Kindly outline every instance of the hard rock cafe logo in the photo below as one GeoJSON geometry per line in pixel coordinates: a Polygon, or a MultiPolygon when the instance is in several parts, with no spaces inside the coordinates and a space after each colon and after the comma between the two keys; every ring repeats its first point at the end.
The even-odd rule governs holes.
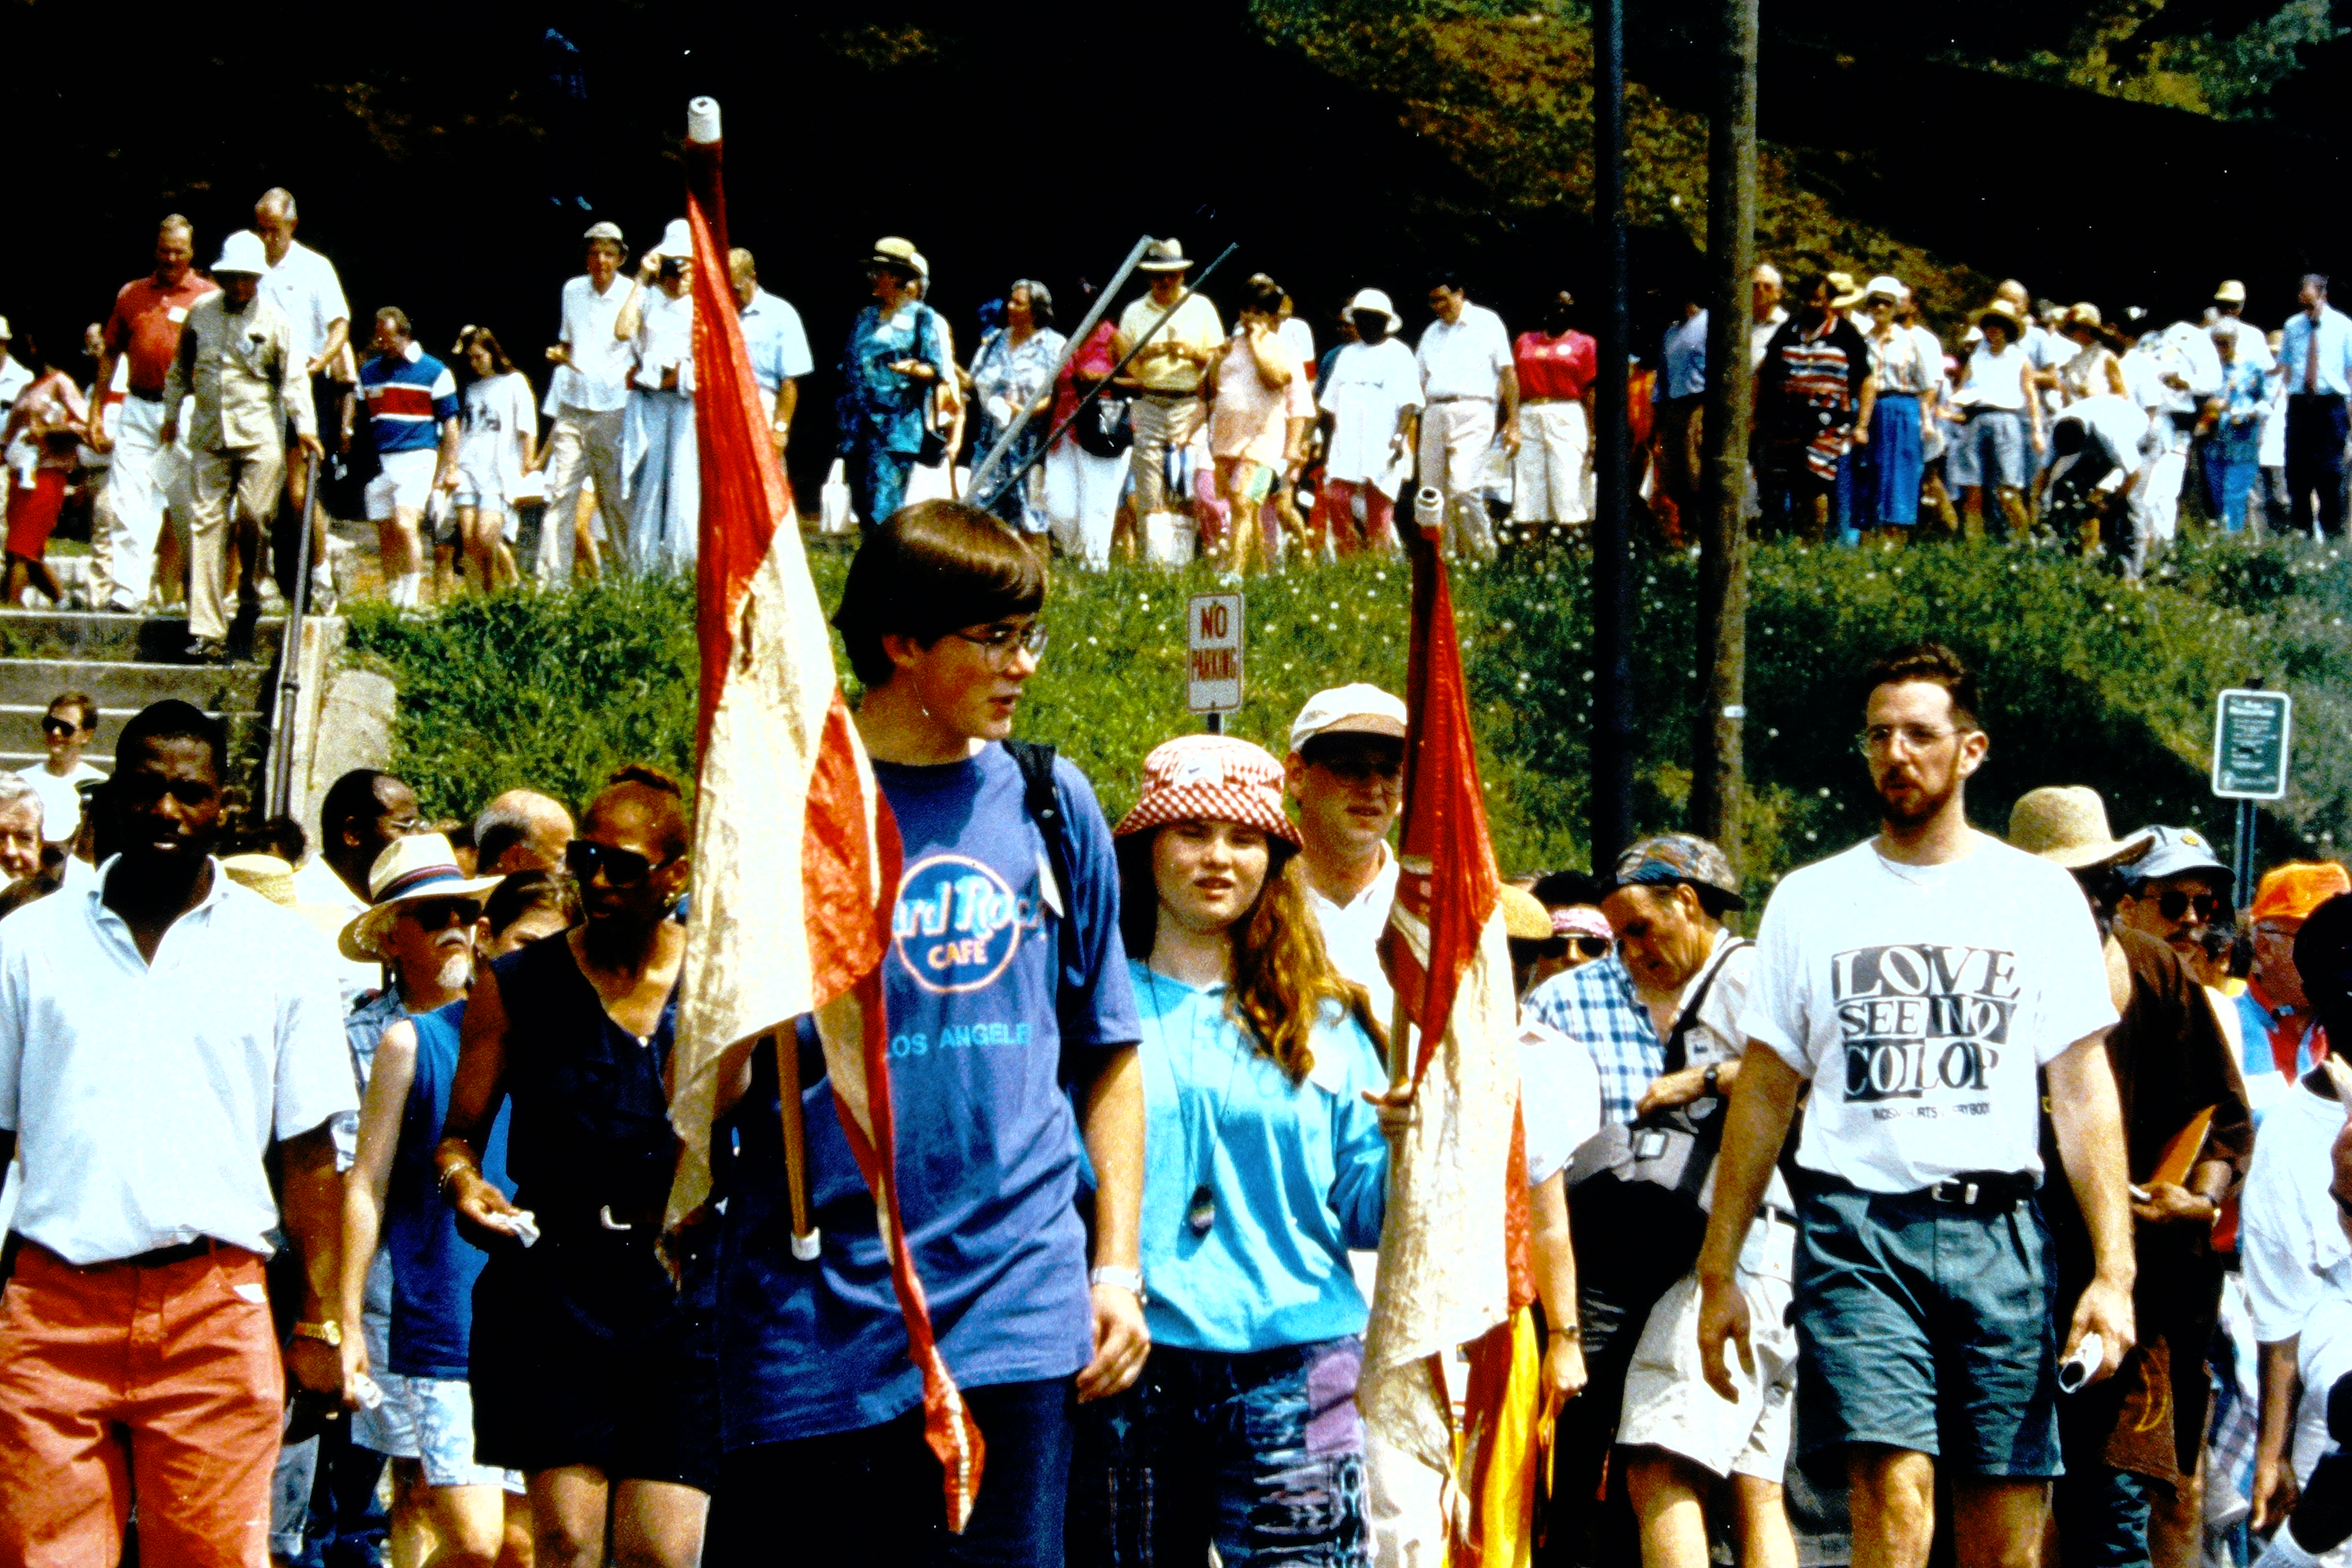
{"type": "Polygon", "coordinates": [[[924,990],[938,994],[962,994],[986,989],[1003,974],[1019,946],[1022,933],[1042,923],[1034,900],[1017,894],[994,868],[976,859],[955,854],[936,854],[919,862],[904,874],[893,915],[894,948],[908,976],[924,990]]]}

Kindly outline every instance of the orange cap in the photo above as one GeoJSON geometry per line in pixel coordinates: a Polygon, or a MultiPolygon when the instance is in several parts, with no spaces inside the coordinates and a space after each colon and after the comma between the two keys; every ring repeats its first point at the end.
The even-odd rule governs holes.
{"type": "Polygon", "coordinates": [[[2292,920],[2299,923],[2330,898],[2352,891],[2352,877],[2342,865],[2330,861],[2306,862],[2295,861],[2274,867],[2262,878],[2249,918],[2251,921],[2292,920]]]}

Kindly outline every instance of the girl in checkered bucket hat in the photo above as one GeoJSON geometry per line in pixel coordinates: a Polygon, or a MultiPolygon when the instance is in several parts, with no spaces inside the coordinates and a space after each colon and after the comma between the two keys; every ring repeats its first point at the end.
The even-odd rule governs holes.
{"type": "Polygon", "coordinates": [[[1367,1092],[1386,1089],[1382,1040],[1361,990],[1332,969],[1295,862],[1300,836],[1283,811],[1283,767],[1265,749],[1230,736],[1196,734],[1164,742],[1146,757],[1141,797],[1116,830],[1123,927],[1139,1013],[1146,1121],[1140,1239],[1153,1373],[1122,1394],[1082,1406],[1071,1480],[1074,1532],[1101,1542],[1151,1538],[1166,1560],[1202,1560],[1212,1543],[1229,1563],[1280,1546],[1297,1552],[1304,1527],[1335,1557],[1365,1538],[1362,1425],[1352,1402],[1368,1310],[1349,1268],[1349,1250],[1377,1247],[1385,1206],[1387,1145],[1367,1092]],[[1261,1521],[1246,1482],[1264,1450],[1300,1453],[1318,1475],[1285,1479],[1330,1502],[1309,1525],[1295,1515],[1261,1521]],[[1177,1504],[1202,1483],[1221,1495],[1177,1504]],[[1238,1403],[1247,1420],[1221,1419],[1238,1403]]]}

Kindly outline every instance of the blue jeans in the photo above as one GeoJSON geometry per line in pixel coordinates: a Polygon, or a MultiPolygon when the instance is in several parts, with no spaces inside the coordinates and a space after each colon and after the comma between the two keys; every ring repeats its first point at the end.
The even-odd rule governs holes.
{"type": "Polygon", "coordinates": [[[1068,1378],[964,1389],[961,1394],[985,1441],[982,1480],[965,1533],[954,1536],[946,1528],[942,1468],[925,1445],[920,1408],[877,1427],[740,1448],[724,1455],[709,1521],[704,1562],[710,1568],[764,1568],[793,1557],[796,1531],[829,1528],[846,1551],[807,1552],[808,1560],[896,1568],[1059,1568],[1063,1563],[1064,1513],[1070,1476],[1075,1384],[1068,1378]]]}
{"type": "Polygon", "coordinates": [[[2236,533],[2246,528],[2250,500],[2260,479],[2259,456],[2259,425],[2252,437],[2241,438],[2225,429],[2216,432],[2205,444],[2202,454],[2210,501],[2225,532],[2236,533]]]}
{"type": "Polygon", "coordinates": [[[1068,1543],[1076,1568],[1190,1568],[1205,1561],[1212,1544],[1227,1568],[1283,1564],[1289,1568],[1361,1568],[1370,1561],[1364,1493],[1363,1426],[1353,1400],[1361,1367],[1361,1341],[1349,1337],[1240,1355],[1155,1347],[1139,1383],[1123,1395],[1084,1408],[1072,1477],[1068,1543]]]}

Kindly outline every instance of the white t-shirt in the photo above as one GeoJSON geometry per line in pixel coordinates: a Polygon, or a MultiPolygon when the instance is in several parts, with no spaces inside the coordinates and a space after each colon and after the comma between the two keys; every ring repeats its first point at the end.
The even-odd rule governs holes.
{"type": "Polygon", "coordinates": [[[511,500],[520,484],[523,443],[536,438],[537,416],[530,381],[518,371],[480,378],[468,385],[464,392],[459,463],[463,487],[488,503],[490,500],[511,500]]]}
{"type": "Polygon", "coordinates": [[[1297,362],[1307,366],[1310,375],[1318,362],[1313,331],[1307,321],[1294,316],[1282,320],[1277,330],[1277,335],[1284,345],[1290,351],[1297,362]]]}
{"type": "Polygon", "coordinates": [[[1421,373],[1423,396],[1431,401],[1452,397],[1497,399],[1500,375],[1514,366],[1512,348],[1502,319],[1492,310],[1465,302],[1458,321],[1433,321],[1424,331],[1415,357],[1421,373]]]}
{"type": "Polygon", "coordinates": [[[1334,416],[1334,426],[1326,457],[1326,478],[1350,484],[1376,483],[1393,495],[1398,464],[1391,445],[1402,412],[1423,405],[1420,376],[1413,355],[1399,340],[1389,338],[1377,344],[1349,343],[1342,346],[1325,385],[1319,406],[1334,416]]]}
{"type": "Polygon", "coordinates": [[[1971,850],[1958,860],[1927,868],[1889,863],[1871,841],[1788,875],[1774,892],[1760,923],[1759,973],[1741,1026],[1813,1082],[1797,1163],[1870,1192],[1907,1193],[1969,1172],[2040,1172],[2038,1068],[2080,1040],[2116,1023],[2100,942],[2088,906],[2072,876],[2057,866],[1973,831],[1971,850]]]}
{"type": "MultiPolygon", "coordinates": [[[[2100,436],[2121,468],[2106,476],[2098,488],[2110,489],[2121,484],[2138,465],[2150,423],[2147,414],[2130,399],[2112,394],[2097,394],[2069,405],[2058,416],[2059,422],[2078,421],[2100,436]]],[[[2053,467],[2053,479],[2062,470],[2053,467]]],[[[2061,459],[2071,466],[2072,459],[2061,459]]]]}
{"type": "Polygon", "coordinates": [[[294,347],[306,363],[322,353],[329,331],[335,321],[350,321],[350,310],[334,267],[322,255],[298,242],[291,242],[286,255],[261,279],[258,294],[278,307],[290,325],[294,347]]]}
{"type": "Polygon", "coordinates": [[[1598,1069],[1589,1050],[1557,1030],[1521,1010],[1519,1041],[1522,1075],[1521,1107],[1528,1186],[1538,1186],[1570,1162],[1576,1149],[1601,1128],[1602,1111],[1598,1069]]]}
{"type": "Polygon", "coordinates": [[[545,411],[551,416],[566,405],[585,412],[609,412],[625,407],[626,400],[625,374],[632,361],[631,344],[614,336],[615,321],[631,291],[631,280],[616,275],[604,294],[599,295],[584,274],[568,280],[562,289],[560,341],[567,346],[571,363],[557,366],[551,385],[545,411]]]}
{"type": "Polygon", "coordinates": [[[1964,402],[1978,407],[2021,412],[2029,405],[2024,379],[2032,368],[2023,347],[2013,342],[1994,355],[1980,342],[1971,353],[1965,369],[1964,402]]]}
{"type": "Polygon", "coordinates": [[[101,780],[108,776],[100,770],[83,761],[69,774],[61,778],[49,773],[45,765],[34,764],[16,774],[31,786],[43,805],[43,838],[48,842],[65,842],[74,837],[80,823],[81,805],[77,786],[84,781],[101,780]]]}
{"type": "Polygon", "coordinates": [[[658,288],[647,288],[641,293],[641,326],[636,342],[636,387],[646,391],[660,390],[664,372],[674,365],[677,371],[675,391],[690,395],[694,390],[694,367],[692,337],[693,299],[690,290],[674,298],[658,288]]]}
{"type": "Polygon", "coordinates": [[[2258,1342],[2272,1342],[2296,1336],[2318,1304],[2331,1296],[2352,1296],[2352,1242],[2347,1242],[2329,1193],[2333,1142],[2345,1126],[2345,1106],[2322,1098],[2296,1083],[2263,1119],[2241,1199],[2240,1247],[2245,1299],[2258,1342]]]}

